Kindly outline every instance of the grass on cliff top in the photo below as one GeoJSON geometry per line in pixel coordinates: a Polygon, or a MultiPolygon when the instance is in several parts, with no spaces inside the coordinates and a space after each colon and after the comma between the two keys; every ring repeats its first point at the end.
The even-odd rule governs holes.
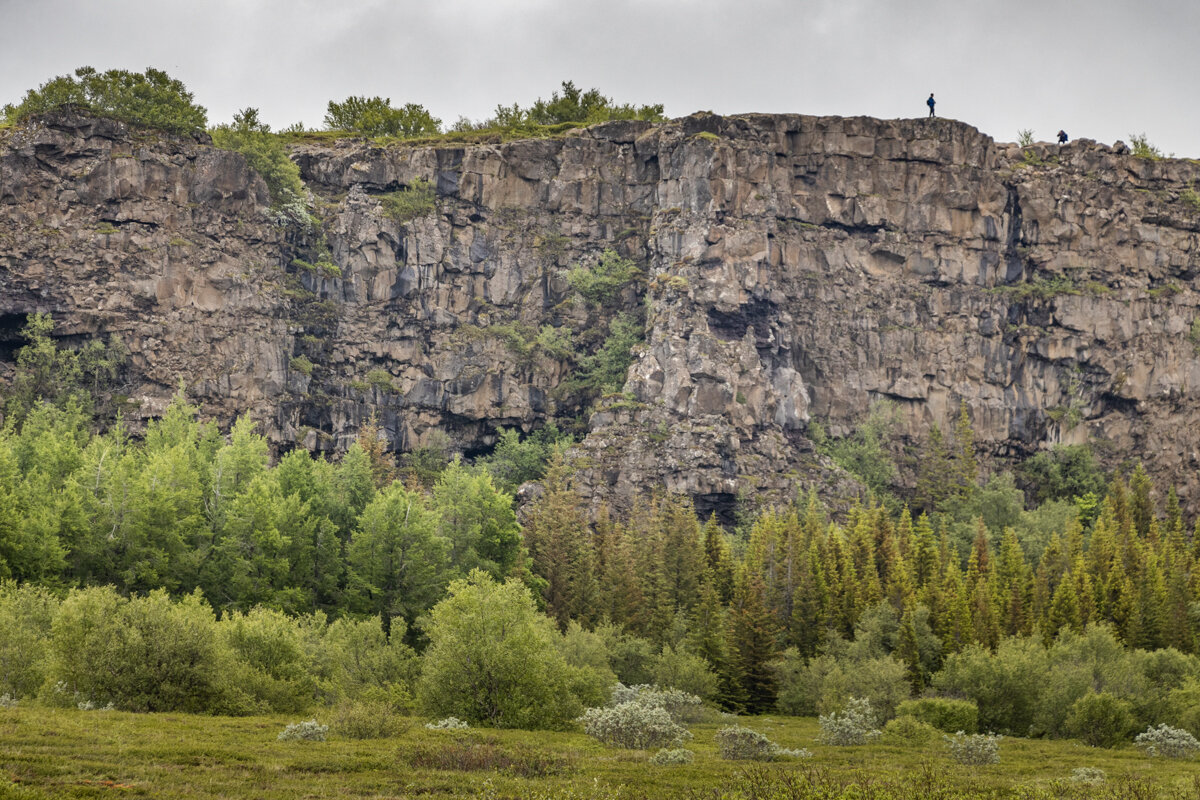
{"type": "Polygon", "coordinates": [[[466,131],[449,131],[433,136],[406,138],[384,136],[378,137],[369,137],[345,131],[319,131],[285,132],[280,134],[286,143],[323,145],[349,139],[360,139],[380,146],[391,147],[395,146],[422,147],[452,144],[494,144],[523,139],[541,139],[564,138],[570,131],[588,127],[586,123],[567,122],[553,125],[529,125],[517,128],[495,128],[466,131]]]}
{"type": "Polygon", "coordinates": [[[940,741],[922,745],[878,744],[839,748],[813,743],[818,730],[814,719],[758,718],[739,720],[787,748],[809,747],[814,758],[758,766],[720,760],[713,739],[721,724],[692,725],[695,762],[680,767],[650,764],[650,753],[604,747],[582,734],[509,731],[428,731],[415,719],[405,732],[388,739],[351,741],[331,735],[327,742],[279,742],[276,735],[295,717],[274,716],[237,718],[25,708],[0,709],[0,798],[300,798],[304,797],[551,798],[748,798],[748,783],[765,782],[773,791],[752,795],[761,798],[822,798],[979,797],[1004,798],[1099,797],[1095,788],[1071,784],[1068,777],[1078,766],[1104,769],[1113,788],[1130,779],[1153,782],[1157,791],[1136,797],[1196,797],[1200,791],[1196,763],[1148,759],[1132,747],[1116,750],[1093,749],[1071,741],[1002,740],[1000,765],[964,767],[949,761],[940,741]],[[784,792],[780,783],[788,778],[822,783],[823,791],[784,792]]]}

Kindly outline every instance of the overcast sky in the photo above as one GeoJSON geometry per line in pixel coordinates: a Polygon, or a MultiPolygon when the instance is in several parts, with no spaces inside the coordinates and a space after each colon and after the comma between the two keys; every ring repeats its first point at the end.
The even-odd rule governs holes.
{"type": "Polygon", "coordinates": [[[319,127],[328,101],[354,94],[389,96],[394,103],[419,102],[445,122],[489,117],[498,103],[527,105],[569,80],[623,102],[663,103],[668,116],[683,116],[698,110],[912,117],[926,115],[925,98],[935,91],[939,115],[966,121],[1001,141],[1013,141],[1023,128],[1048,141],[1058,130],[1110,143],[1140,132],[1167,153],[1200,158],[1200,2],[1193,0],[591,0],[0,0],[0,103],[18,101],[26,90],[82,65],[138,70],[154,65],[184,82],[209,113],[210,124],[229,120],[237,109],[253,105],[276,129],[298,121],[319,127]]]}

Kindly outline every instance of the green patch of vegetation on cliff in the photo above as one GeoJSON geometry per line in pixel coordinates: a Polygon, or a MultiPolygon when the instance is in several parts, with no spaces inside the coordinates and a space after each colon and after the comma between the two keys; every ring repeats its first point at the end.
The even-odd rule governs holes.
{"type": "Polygon", "coordinates": [[[1045,300],[1064,295],[1087,295],[1098,296],[1112,293],[1112,288],[1095,281],[1080,282],[1068,276],[1051,275],[1043,276],[1021,283],[997,286],[986,291],[1018,301],[1023,301],[1032,299],[1045,300]]]}
{"type": "Polygon", "coordinates": [[[206,110],[193,102],[193,96],[182,83],[160,70],[149,68],[141,73],[115,69],[101,73],[90,67],[79,67],[72,76],[59,76],[28,92],[19,104],[5,106],[3,111],[6,121],[15,122],[68,105],[78,106],[96,114],[181,135],[195,134],[204,130],[207,120],[206,110]]]}
{"type": "Polygon", "coordinates": [[[248,166],[262,176],[268,187],[273,208],[291,210],[299,222],[308,222],[308,215],[305,206],[307,193],[300,176],[299,167],[290,160],[286,146],[282,138],[271,132],[270,126],[260,120],[258,108],[248,107],[236,113],[231,124],[220,125],[210,130],[214,146],[238,152],[246,158],[248,166]]]}
{"type": "Polygon", "coordinates": [[[398,222],[405,223],[426,215],[436,210],[436,196],[433,186],[428,180],[416,179],[408,186],[396,191],[376,196],[385,215],[398,222]]]}
{"type": "Polygon", "coordinates": [[[392,106],[390,98],[351,96],[341,102],[329,101],[324,122],[327,129],[374,137],[391,137],[409,139],[438,134],[441,122],[419,104],[408,103],[398,108],[392,106]]]}

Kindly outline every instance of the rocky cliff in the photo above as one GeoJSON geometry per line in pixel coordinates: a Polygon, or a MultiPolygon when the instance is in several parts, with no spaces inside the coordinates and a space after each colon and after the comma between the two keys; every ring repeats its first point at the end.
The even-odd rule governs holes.
{"type": "Polygon", "coordinates": [[[296,146],[293,155],[315,197],[320,226],[304,232],[271,217],[265,185],[236,154],[67,112],[0,133],[0,354],[11,360],[26,313],[49,310],[70,342],[115,334],[129,347],[128,392],[142,417],[158,414],[182,379],[193,399],[221,421],[248,410],[279,448],[343,449],[373,413],[398,451],[420,446],[439,430],[468,455],[487,451],[500,429],[579,419],[586,436],[573,453],[583,487],[597,497],[628,497],[639,488],[661,486],[693,496],[702,510],[728,510],[738,494],[785,500],[807,485],[843,489],[842,477],[815,453],[805,431],[815,418],[836,435],[850,431],[877,397],[896,401],[905,440],[917,444],[935,424],[947,427],[965,401],[980,446],[994,459],[1011,459],[1060,442],[1100,441],[1108,461],[1143,460],[1156,477],[1177,484],[1190,507],[1200,505],[1200,282],[1200,164],[1182,160],[1148,160],[1085,139],[1061,147],[1005,145],[953,120],[698,115],[662,124],[614,122],[555,138],[490,144],[380,147],[360,140],[296,146]],[[565,274],[611,248],[640,265],[645,279],[620,297],[622,307],[645,314],[645,333],[621,392],[579,409],[562,389],[577,361],[537,337],[570,329],[578,342],[598,342],[609,319],[574,295],[565,274]],[[403,216],[385,212],[384,196],[425,182],[434,190],[430,203],[403,216]],[[316,250],[337,269],[311,269],[316,250]]]}

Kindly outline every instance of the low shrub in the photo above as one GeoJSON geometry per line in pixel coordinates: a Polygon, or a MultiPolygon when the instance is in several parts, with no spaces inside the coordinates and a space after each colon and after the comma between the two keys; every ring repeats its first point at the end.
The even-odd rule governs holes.
{"type": "Polygon", "coordinates": [[[943,737],[948,745],[951,758],[960,764],[969,765],[982,765],[998,763],[1000,759],[998,749],[1001,736],[993,734],[967,734],[959,731],[956,735],[943,737]]]}
{"type": "Polygon", "coordinates": [[[879,736],[881,732],[876,728],[877,718],[869,701],[863,698],[851,697],[841,711],[819,716],[820,734],[818,738],[822,743],[839,746],[861,745],[879,736]]]}
{"type": "Polygon", "coordinates": [[[959,731],[970,733],[977,733],[978,717],[978,707],[973,701],[947,698],[922,698],[901,702],[896,709],[897,716],[909,716],[927,724],[944,733],[953,733],[959,731]]]}
{"type": "Polygon", "coordinates": [[[568,760],[560,756],[519,745],[511,748],[504,747],[492,738],[478,739],[460,737],[449,741],[442,741],[435,744],[422,744],[408,754],[407,760],[412,767],[466,772],[483,771],[496,771],[523,778],[537,778],[562,772],[569,764],[568,760]]]}
{"type": "Polygon", "coordinates": [[[655,706],[663,708],[675,722],[681,723],[702,721],[707,715],[706,710],[700,697],[675,688],[664,688],[657,685],[638,685],[628,686],[618,683],[613,690],[609,705],[611,707],[633,702],[648,706],[655,706]]]}
{"type": "Polygon", "coordinates": [[[319,724],[315,719],[302,722],[289,724],[276,738],[280,741],[325,741],[329,729],[328,725],[319,724]]]}
{"type": "Polygon", "coordinates": [[[743,760],[770,761],[785,757],[806,758],[812,755],[807,749],[786,749],[769,740],[765,735],[743,726],[730,726],[719,730],[715,738],[721,758],[728,760],[743,760]]]}
{"type": "Polygon", "coordinates": [[[587,734],[608,745],[635,749],[645,749],[675,745],[692,738],[692,734],[677,723],[663,706],[649,705],[639,701],[633,701],[606,708],[588,708],[579,719],[587,734]]]}
{"type": "Polygon", "coordinates": [[[1142,749],[1148,756],[1178,759],[1190,759],[1200,752],[1200,742],[1187,731],[1164,724],[1160,724],[1157,728],[1152,726],[1135,738],[1135,744],[1142,749]]]}
{"type": "Polygon", "coordinates": [[[1111,747],[1127,739],[1134,725],[1133,709],[1130,703],[1120,699],[1107,692],[1089,692],[1073,703],[1066,717],[1065,726],[1069,734],[1092,746],[1099,747],[1111,747]]]}
{"type": "Polygon", "coordinates": [[[468,723],[452,716],[430,723],[426,723],[425,728],[432,730],[460,730],[469,728],[468,723]]]}
{"type": "Polygon", "coordinates": [[[694,752],[683,748],[660,749],[649,761],[657,765],[679,765],[692,763],[695,756],[694,752]]]}
{"type": "Polygon", "coordinates": [[[403,732],[410,726],[406,719],[396,714],[391,706],[386,703],[356,700],[341,703],[334,711],[329,726],[334,733],[345,738],[358,740],[390,738],[403,732]]]}
{"type": "Polygon", "coordinates": [[[889,721],[883,728],[883,737],[888,740],[909,744],[924,744],[933,740],[939,735],[939,730],[927,722],[920,720],[913,716],[903,715],[889,721]]]}
{"type": "Polygon", "coordinates": [[[1103,784],[1106,780],[1106,774],[1103,769],[1092,767],[1081,767],[1074,769],[1069,779],[1074,783],[1092,785],[1103,784]]]}

